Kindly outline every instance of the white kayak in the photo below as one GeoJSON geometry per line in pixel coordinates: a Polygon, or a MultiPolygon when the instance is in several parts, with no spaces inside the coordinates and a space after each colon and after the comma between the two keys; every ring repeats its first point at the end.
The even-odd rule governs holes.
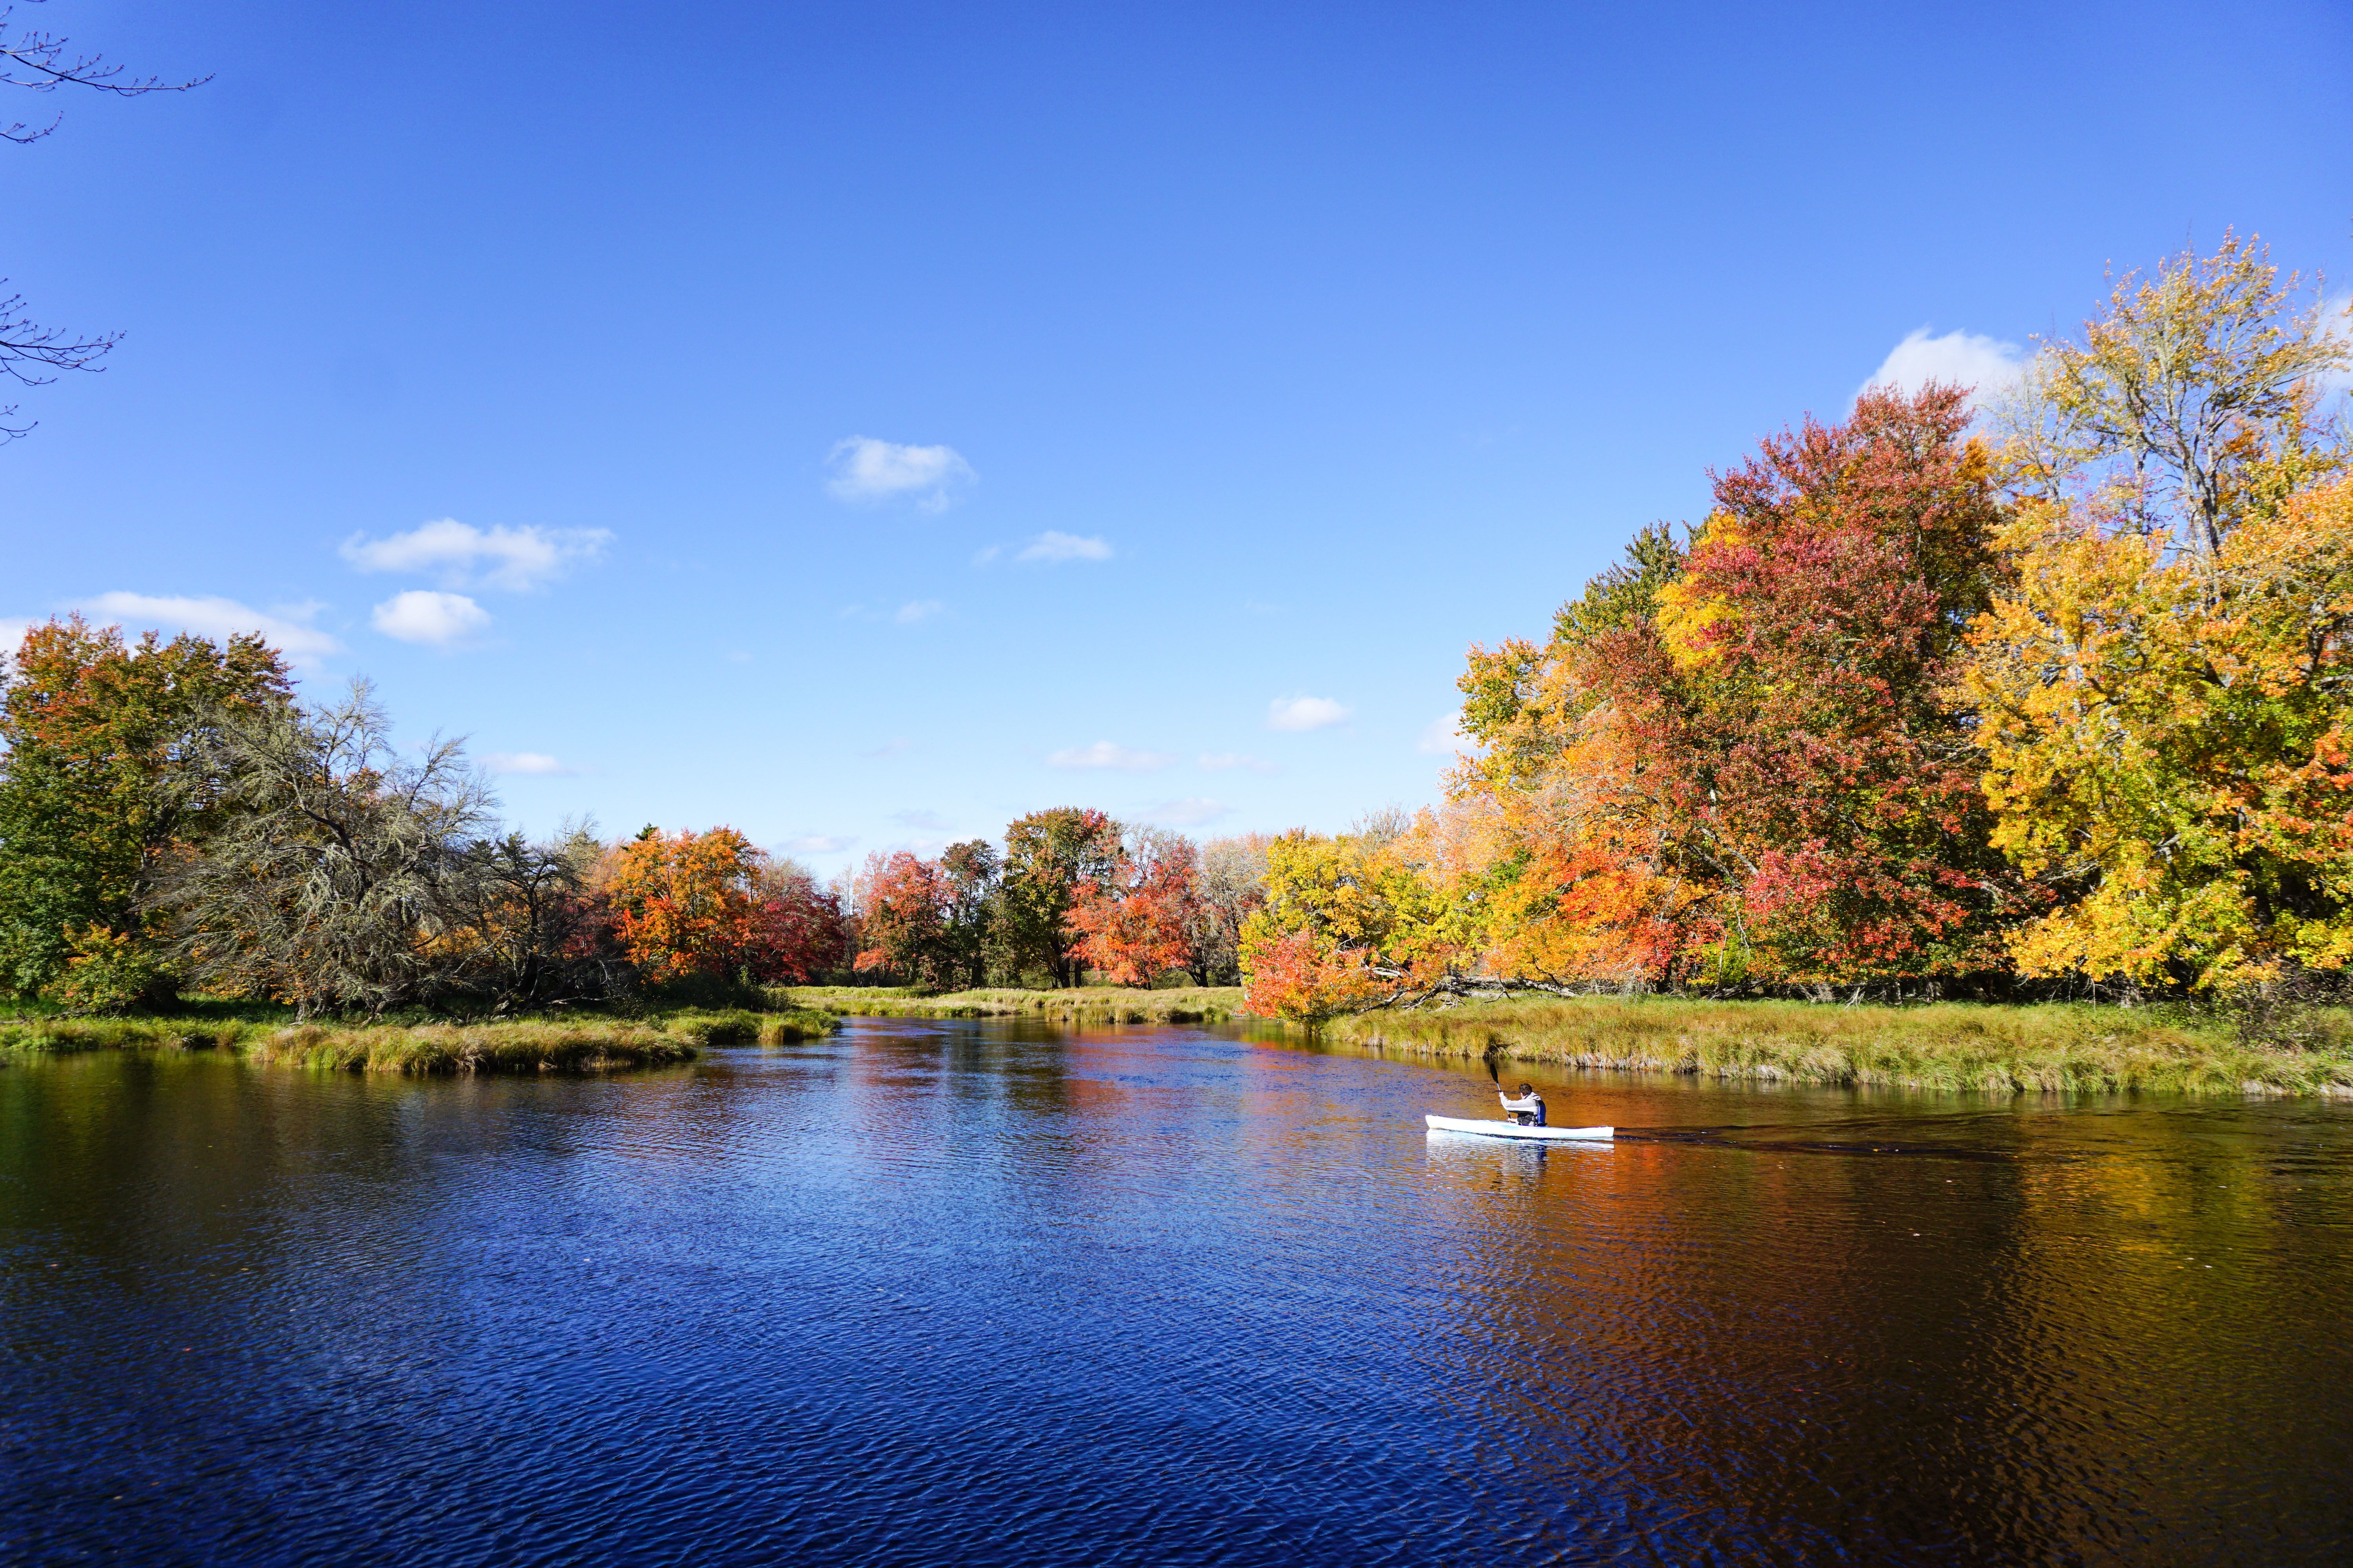
{"type": "Polygon", "coordinates": [[[1614,1126],[1572,1127],[1525,1125],[1509,1121],[1461,1119],[1430,1114],[1424,1117],[1430,1130],[1467,1133],[1504,1138],[1551,1141],[1610,1141],[1614,1135],[1614,1126]]]}

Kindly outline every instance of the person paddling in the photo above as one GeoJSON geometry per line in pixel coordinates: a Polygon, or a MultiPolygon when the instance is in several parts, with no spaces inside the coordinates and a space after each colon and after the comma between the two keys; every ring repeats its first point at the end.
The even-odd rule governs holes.
{"type": "Polygon", "coordinates": [[[1519,1086],[1517,1099],[1498,1092],[1503,1108],[1517,1124],[1541,1126],[1546,1125],[1545,1103],[1530,1084],[1524,1082],[1519,1086]]]}

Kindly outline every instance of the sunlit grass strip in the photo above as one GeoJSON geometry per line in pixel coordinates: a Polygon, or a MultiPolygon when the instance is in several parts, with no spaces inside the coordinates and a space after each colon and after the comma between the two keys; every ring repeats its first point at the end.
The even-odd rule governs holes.
{"type": "Polygon", "coordinates": [[[686,1012],[640,1022],[596,1018],[560,1021],[522,1020],[474,1023],[286,1025],[237,1021],[196,1023],[166,1017],[0,1019],[0,1049],[69,1052],[106,1049],[228,1050],[254,1061],[306,1066],[334,1070],[436,1074],[610,1071],[670,1065],[692,1059],[702,1047],[738,1044],[775,1045],[825,1037],[839,1027],[837,1019],[826,1013],[806,1008],[774,1013],[686,1012]]]}
{"type": "Polygon", "coordinates": [[[1092,1022],[1182,1023],[1226,1020],[1242,1014],[1241,987],[1217,987],[1158,990],[1116,987],[1087,987],[1050,990],[987,988],[929,995],[893,987],[788,987],[771,992],[779,1002],[847,1016],[955,1017],[1029,1016],[1082,1018],[1092,1022]]]}
{"type": "Polygon", "coordinates": [[[1763,1001],[1716,1002],[1652,998],[1523,999],[1429,1009],[1378,1012],[1332,1020],[1322,1033],[1335,1042],[1403,1048],[1440,1057],[1480,1058],[1493,1048],[1508,1059],[1601,1068],[1709,1075],[1723,1078],[1998,1092],[2160,1090],[2203,1094],[2353,1095],[2353,1051],[2271,1049],[2239,1042],[2229,1025],[2084,1005],[1846,1006],[1763,1001]]]}
{"type": "Polygon", "coordinates": [[[670,1065],[693,1059],[697,1047],[681,1035],[640,1025],[510,1024],[350,1026],[304,1025],[266,1032],[242,1043],[239,1049],[248,1059],[344,1071],[425,1075],[553,1072],[586,1073],[670,1065]]]}

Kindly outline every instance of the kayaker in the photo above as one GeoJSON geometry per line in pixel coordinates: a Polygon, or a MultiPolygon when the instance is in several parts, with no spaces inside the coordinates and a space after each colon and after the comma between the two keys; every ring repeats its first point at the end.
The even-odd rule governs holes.
{"type": "Polygon", "coordinates": [[[1545,1103],[1530,1084],[1524,1082],[1519,1086],[1517,1099],[1498,1092],[1502,1106],[1514,1121],[1522,1125],[1543,1126],[1546,1124],[1545,1103]]]}

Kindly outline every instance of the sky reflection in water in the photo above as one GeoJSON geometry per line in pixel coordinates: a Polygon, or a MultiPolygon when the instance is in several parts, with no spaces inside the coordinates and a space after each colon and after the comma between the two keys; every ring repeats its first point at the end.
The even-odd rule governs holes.
{"type": "Polygon", "coordinates": [[[1421,1113],[1489,1114],[1483,1073],[1248,1043],[1217,1031],[859,1019],[839,1040],[609,1081],[396,1082],[114,1054],[0,1068],[0,1561],[564,1563],[568,1562],[1155,1563],[1393,1562],[2328,1563],[2353,1546],[2341,1469],[2353,1423],[2340,1378],[2353,1110],[2320,1105],[2000,1101],[1537,1075],[1558,1120],[1627,1128],[1615,1147],[1535,1147],[1424,1134],[1421,1113]]]}

